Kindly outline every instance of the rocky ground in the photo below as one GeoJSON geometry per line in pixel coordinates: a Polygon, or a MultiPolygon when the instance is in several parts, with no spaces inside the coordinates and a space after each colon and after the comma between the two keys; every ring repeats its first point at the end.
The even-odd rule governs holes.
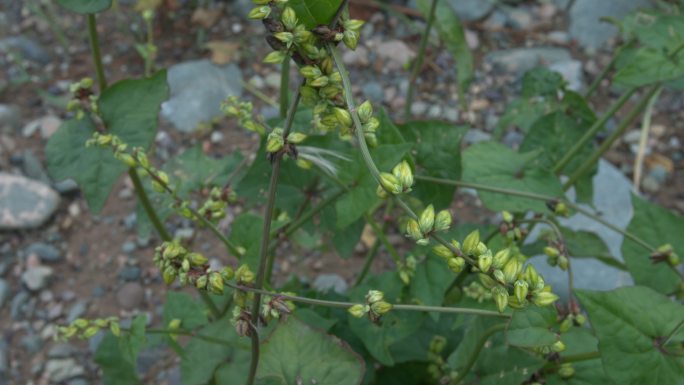
{"type": "MultiPolygon", "coordinates": [[[[0,82],[0,331],[0,384],[56,384],[79,385],[100,383],[91,357],[99,339],[84,343],[54,343],[51,338],[56,326],[80,317],[121,316],[145,311],[153,323],[159,319],[165,288],[150,260],[158,239],[137,236],[133,191],[129,180],[120,180],[102,214],[93,218],[73,182],[50,180],[44,161],[44,143],[68,116],[64,108],[70,82],[92,75],[84,18],[63,12],[53,1],[28,0],[23,2],[1,0],[0,5],[0,64],[5,74],[0,82]]],[[[478,0],[446,0],[455,7],[467,25],[467,40],[477,59],[476,78],[467,95],[468,110],[459,108],[454,63],[446,51],[432,44],[420,77],[417,99],[410,110],[417,117],[440,119],[472,127],[465,140],[470,143],[488,139],[507,103],[517,95],[522,72],[542,64],[562,73],[573,89],[583,90],[609,60],[616,30],[597,21],[598,16],[620,17],[633,8],[650,5],[649,0],[575,0],[569,11],[565,0],[525,1],[515,7],[478,0]]],[[[208,153],[223,154],[239,150],[249,155],[258,141],[225,119],[215,119],[221,101],[230,94],[252,99],[266,117],[277,115],[277,108],[259,94],[275,97],[281,81],[277,68],[259,63],[265,52],[262,27],[243,18],[250,8],[249,1],[213,2],[208,12],[195,12],[181,0],[173,2],[179,7],[158,16],[155,33],[159,49],[158,68],[168,68],[172,97],[161,109],[162,123],[154,146],[160,162],[197,143],[208,153]]],[[[352,1],[354,15],[369,20],[357,51],[344,53],[355,83],[355,92],[382,105],[399,120],[408,83],[406,65],[415,55],[423,23],[409,2],[386,14],[371,1],[352,1]]],[[[684,99],[680,93],[665,90],[656,107],[640,191],[665,206],[684,214],[684,99]]],[[[127,1],[119,0],[120,7],[98,18],[108,78],[112,81],[142,74],[143,62],[133,47],[142,40],[143,22],[127,1]]],[[[624,226],[632,214],[624,213],[639,135],[637,124],[611,152],[602,166],[601,187],[610,198],[598,207],[624,226]],[[626,191],[624,197],[608,195],[614,190],[626,191]]],[[[296,264],[303,264],[320,275],[315,285],[344,289],[358,267],[365,245],[358,246],[359,256],[345,261],[321,256],[303,261],[293,257],[278,266],[284,275],[296,264]]],[[[150,384],[179,384],[179,372],[165,351],[150,348],[141,355],[138,368],[150,384]]],[[[469,195],[457,196],[457,207],[471,220],[487,217],[469,195]]],[[[604,86],[592,100],[600,112],[619,94],[604,86]]],[[[196,240],[208,254],[221,258],[210,237],[198,234],[196,240]]],[[[179,221],[170,224],[177,236],[195,237],[188,223],[179,221]]],[[[520,143],[523,135],[510,131],[503,140],[513,147],[520,143]]],[[[234,212],[221,225],[228,232],[234,212]]]]}

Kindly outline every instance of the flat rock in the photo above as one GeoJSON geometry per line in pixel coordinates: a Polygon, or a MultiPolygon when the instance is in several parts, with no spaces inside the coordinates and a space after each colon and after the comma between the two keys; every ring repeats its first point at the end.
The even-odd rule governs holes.
{"type": "Polygon", "coordinates": [[[565,62],[573,60],[570,54],[566,49],[552,47],[536,47],[532,48],[517,48],[492,52],[486,55],[485,61],[491,65],[496,69],[505,71],[511,73],[521,74],[541,65],[549,66],[559,62],[565,62]]]}
{"type": "Polygon", "coordinates": [[[217,66],[213,64],[208,60],[197,60],[174,65],[169,69],[167,77],[171,95],[170,99],[162,104],[161,111],[162,116],[167,119],[179,130],[183,132],[192,132],[200,122],[208,122],[221,114],[220,105],[228,96],[240,96],[242,89],[241,81],[242,77],[241,71],[237,65],[217,66]]]}
{"type": "Polygon", "coordinates": [[[62,254],[59,249],[52,245],[42,242],[36,242],[31,244],[26,248],[25,253],[28,255],[34,254],[39,257],[42,262],[59,262],[62,258],[62,254]]]}
{"type": "Polygon", "coordinates": [[[51,60],[50,55],[42,45],[31,39],[25,36],[12,36],[0,40],[0,51],[6,52],[13,51],[17,51],[21,54],[23,58],[43,65],[48,64],[51,60]]]}
{"type": "Polygon", "coordinates": [[[37,133],[38,131],[43,139],[47,139],[54,134],[62,123],[61,119],[53,115],[49,115],[44,117],[36,119],[32,121],[25,125],[22,129],[22,135],[26,137],[31,137],[37,133]]]}
{"type": "Polygon", "coordinates": [[[57,207],[60,199],[58,194],[51,188],[43,183],[26,178],[26,177],[0,172],[0,230],[26,229],[40,227],[53,214],[57,207]]]}
{"type": "Polygon", "coordinates": [[[454,9],[461,20],[468,21],[479,20],[488,14],[494,7],[496,1],[484,0],[447,0],[447,3],[454,9]]]}
{"type": "Polygon", "coordinates": [[[346,292],[348,288],[347,282],[340,276],[336,274],[324,274],[317,276],[312,285],[319,291],[323,292],[332,290],[337,293],[342,294],[346,292]]]}
{"type": "Polygon", "coordinates": [[[0,104],[0,131],[8,133],[12,133],[19,127],[21,119],[21,111],[17,106],[4,104],[0,104]]]}
{"type": "Polygon", "coordinates": [[[57,358],[48,360],[45,366],[44,373],[53,383],[57,383],[81,376],[85,374],[84,368],[78,364],[74,358],[57,358]]]}
{"type": "Polygon", "coordinates": [[[116,299],[119,305],[126,309],[131,310],[139,307],[143,304],[144,298],[144,289],[139,283],[135,282],[130,282],[125,284],[117,291],[116,295],[116,299]]]}
{"type": "Polygon", "coordinates": [[[618,30],[614,25],[600,20],[603,17],[612,17],[619,20],[631,12],[638,9],[650,7],[652,4],[650,0],[611,0],[607,1],[593,0],[576,0],[573,5],[570,11],[570,22],[569,31],[572,37],[587,49],[594,50],[601,47],[605,42],[618,34],[618,30]]]}
{"type": "Polygon", "coordinates": [[[386,65],[391,69],[399,69],[415,57],[416,53],[405,43],[400,40],[390,40],[379,43],[374,49],[378,56],[386,61],[386,65]]]}
{"type": "Polygon", "coordinates": [[[554,63],[549,66],[549,69],[561,74],[568,84],[568,89],[575,91],[581,91],[584,87],[584,82],[583,63],[577,60],[571,60],[567,61],[561,61],[554,63]]]}
{"type": "Polygon", "coordinates": [[[22,281],[30,291],[38,291],[42,289],[46,286],[48,279],[52,276],[53,272],[52,268],[45,266],[39,265],[37,266],[33,266],[28,268],[22,273],[21,277],[22,281]]]}

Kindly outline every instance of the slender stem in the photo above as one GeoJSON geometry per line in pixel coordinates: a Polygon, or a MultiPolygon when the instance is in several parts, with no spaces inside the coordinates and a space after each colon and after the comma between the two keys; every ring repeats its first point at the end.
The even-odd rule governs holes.
{"type": "Polygon", "coordinates": [[[491,327],[484,332],[478,341],[474,349],[471,353],[469,357],[462,370],[458,371],[458,375],[451,383],[451,385],[459,385],[466,376],[470,371],[473,366],[477,360],[482,349],[492,335],[506,328],[506,324],[498,324],[491,327]]]}
{"type": "Polygon", "coordinates": [[[248,378],[246,382],[247,385],[255,384],[254,383],[260,355],[259,337],[258,336],[257,330],[250,325],[250,329],[251,349],[251,355],[250,368],[248,374],[248,378]]]}
{"type": "Polygon", "coordinates": [[[415,60],[409,80],[409,86],[407,91],[406,102],[404,108],[404,119],[408,119],[411,114],[411,109],[413,100],[414,90],[419,73],[423,66],[425,54],[435,16],[438,0],[432,0],[427,20],[427,23],[422,35],[417,56],[415,60]]]}
{"type": "Polygon", "coordinates": [[[94,14],[88,14],[87,17],[88,30],[92,56],[93,60],[96,70],[97,79],[100,90],[100,92],[104,91],[107,87],[107,83],[104,71],[104,67],[102,61],[99,40],[96,27],[96,18],[94,14]]]}
{"type": "Polygon", "coordinates": [[[158,216],[150,201],[148,196],[143,186],[140,178],[135,168],[131,167],[128,171],[129,176],[133,184],[135,192],[147,215],[160,237],[164,241],[171,241],[172,238],[158,216]]]}
{"type": "Polygon", "coordinates": [[[243,80],[239,80],[244,89],[251,93],[257,98],[265,103],[266,103],[273,107],[277,107],[280,105],[276,101],[258,89],[250,83],[243,80]]]}
{"type": "Polygon", "coordinates": [[[612,57],[610,62],[605,66],[601,72],[593,81],[589,88],[585,94],[585,99],[589,99],[598,88],[602,80],[607,76],[609,72],[614,66],[623,51],[634,43],[636,39],[632,38],[626,42],[615,51],[612,57]]]}
{"type": "Polygon", "coordinates": [[[564,198],[501,188],[478,184],[437,178],[417,175],[413,177],[418,180],[422,180],[434,183],[443,184],[489,192],[538,200],[547,202],[552,201],[561,201],[573,210],[601,224],[633,241],[649,251],[654,252],[655,248],[635,235],[630,233],[607,221],[599,216],[564,198]]]}
{"type": "Polygon", "coordinates": [[[590,352],[573,355],[561,357],[561,363],[568,363],[577,362],[595,359],[600,358],[601,356],[600,352],[596,351],[592,352],[590,352]]]}
{"type": "Polygon", "coordinates": [[[595,137],[596,134],[603,128],[605,124],[629,99],[637,90],[637,88],[632,88],[623,94],[600,119],[595,122],[587,131],[565,154],[556,164],[553,168],[553,172],[559,175],[569,163],[586,144],[595,137]]]}
{"type": "Polygon", "coordinates": [[[381,242],[377,238],[367,253],[365,259],[364,264],[355,282],[354,287],[359,286],[363,281],[367,275],[375,259],[380,248],[381,242]]]}
{"type": "Polygon", "coordinates": [[[284,119],[287,115],[288,108],[289,102],[289,91],[290,69],[290,61],[288,57],[282,62],[281,71],[280,96],[279,100],[280,104],[280,117],[284,119]]]}
{"type": "Polygon", "coordinates": [[[635,159],[633,178],[633,185],[638,194],[640,186],[644,160],[652,118],[653,110],[660,93],[660,91],[651,97],[646,108],[642,121],[642,125],[637,155],[635,159]]]}
{"type": "Polygon", "coordinates": [[[661,345],[663,347],[668,344],[673,337],[677,334],[682,327],[684,327],[684,320],[682,320],[672,331],[663,342],[661,345]]]}
{"type": "Polygon", "coordinates": [[[563,190],[567,190],[575,184],[579,178],[595,164],[598,160],[627,129],[644,109],[655,94],[659,91],[662,86],[656,86],[645,95],[644,95],[635,107],[631,109],[627,116],[623,119],[621,123],[609,137],[600,145],[598,149],[573,172],[563,186],[563,190]]]}
{"type": "MultiPolygon", "coordinates": [[[[146,334],[163,334],[171,336],[172,335],[179,335],[192,337],[212,343],[217,344],[233,347],[235,346],[235,342],[214,337],[197,333],[189,330],[181,329],[171,329],[152,328],[148,329],[144,329],[146,334]]],[[[129,332],[132,330],[128,328],[119,328],[123,332],[129,332]]]]}
{"type": "Polygon", "coordinates": [[[377,237],[385,247],[389,253],[394,262],[398,264],[401,262],[401,258],[396,250],[393,246],[389,241],[383,230],[374,218],[369,214],[365,215],[366,222],[370,225],[377,237]]]}
{"type": "Polygon", "coordinates": [[[547,218],[533,218],[531,219],[518,221],[518,223],[529,223],[533,225],[530,228],[530,233],[532,227],[536,224],[540,223],[545,224],[551,228],[555,235],[557,242],[563,246],[561,251],[563,255],[567,258],[568,290],[568,295],[571,299],[574,291],[574,276],[572,270],[572,264],[570,260],[570,257],[567,252],[567,245],[563,235],[556,223],[551,220],[547,218]]]}
{"type": "MultiPolygon", "coordinates": [[[[278,293],[250,287],[231,284],[226,284],[237,290],[254,293],[261,296],[277,297],[286,300],[310,305],[337,308],[348,308],[357,304],[352,302],[331,301],[278,293]]],[[[399,304],[392,304],[392,310],[444,313],[461,314],[488,316],[500,318],[510,318],[510,315],[488,310],[470,308],[448,307],[430,306],[399,304]]]]}

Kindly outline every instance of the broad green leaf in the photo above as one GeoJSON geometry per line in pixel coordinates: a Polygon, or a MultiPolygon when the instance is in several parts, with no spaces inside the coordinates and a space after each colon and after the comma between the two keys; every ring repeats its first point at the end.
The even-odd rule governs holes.
{"type": "MultiPolygon", "coordinates": [[[[463,154],[463,181],[482,184],[487,186],[558,197],[564,196],[559,181],[551,172],[532,166],[539,155],[539,151],[520,154],[501,144],[493,142],[481,142],[466,149],[463,154]]],[[[544,212],[548,210],[543,201],[535,200],[495,193],[480,191],[478,193],[486,207],[494,211],[524,211],[531,210],[539,212],[544,212]]]]}
{"type": "MultiPolygon", "coordinates": [[[[632,199],[634,214],[626,230],[654,247],[670,244],[678,255],[684,255],[684,218],[654,204],[649,203],[633,194],[632,199]]],[[[680,279],[676,273],[665,263],[653,264],[649,257],[651,252],[625,236],[622,246],[622,253],[628,268],[636,283],[636,284],[648,286],[662,293],[670,293],[675,290],[680,279]]]]}
{"type": "Polygon", "coordinates": [[[139,352],[145,344],[145,331],[146,317],[143,315],[139,315],[133,321],[130,327],[130,331],[126,333],[122,333],[121,337],[117,337],[108,331],[98,346],[94,358],[95,361],[103,372],[103,380],[105,385],[134,385],[142,383],[138,377],[136,369],[136,362],[139,352]]]}
{"type": "Polygon", "coordinates": [[[621,29],[623,33],[628,36],[635,36],[641,44],[654,48],[670,52],[684,42],[684,18],[681,14],[677,15],[665,14],[651,10],[640,10],[628,16],[621,22],[621,29]]]}
{"type": "MultiPolygon", "coordinates": [[[[411,281],[410,292],[411,297],[416,300],[417,304],[432,306],[440,306],[443,301],[445,293],[449,287],[454,278],[453,274],[448,268],[445,262],[441,258],[431,255],[427,255],[424,261],[418,264],[416,268],[415,274],[411,281]]],[[[435,320],[439,318],[437,313],[429,313],[435,320]]]]}
{"type": "Polygon", "coordinates": [[[241,257],[240,264],[246,263],[252,271],[256,272],[258,270],[260,242],[263,225],[263,217],[252,213],[244,213],[237,217],[232,224],[229,239],[236,247],[243,247],[246,253],[241,257]]]}
{"type": "Polygon", "coordinates": [[[507,340],[511,345],[528,348],[533,348],[547,346],[554,343],[558,340],[557,334],[551,330],[556,323],[557,316],[556,311],[548,307],[541,308],[537,307],[529,307],[525,309],[513,312],[513,316],[507,328],[507,340]]]}
{"type": "MultiPolygon", "coordinates": [[[[113,185],[118,177],[126,168],[112,156],[111,150],[102,148],[85,148],[85,143],[96,129],[90,118],[85,118],[79,121],[74,120],[65,122],[49,140],[46,149],[48,169],[55,180],[61,180],[72,178],[77,181],[85,196],[92,211],[98,214],[104,205],[113,185]]],[[[145,148],[149,147],[155,135],[160,104],[168,98],[168,90],[165,71],[161,71],[150,78],[120,81],[104,91],[99,100],[100,113],[108,132],[117,136],[131,148],[139,146],[145,148]]]]}
{"type": "Polygon", "coordinates": [[[228,180],[231,174],[243,160],[243,155],[239,152],[233,152],[226,156],[221,158],[215,158],[203,152],[200,146],[196,146],[186,150],[181,154],[169,161],[164,168],[177,186],[179,186],[178,193],[183,195],[206,186],[223,186],[228,180]]]}
{"type": "MultiPolygon", "coordinates": [[[[454,10],[447,2],[442,1],[437,3],[435,15],[435,25],[440,37],[444,43],[448,52],[452,55],[456,64],[457,75],[460,93],[460,96],[463,97],[469,86],[474,76],[474,59],[465,38],[465,31],[457,15],[454,10]]],[[[419,9],[424,16],[429,15],[430,6],[432,2],[428,0],[418,0],[417,3],[419,9]]]]}
{"type": "MultiPolygon", "coordinates": [[[[349,314],[349,324],[352,331],[362,340],[364,345],[374,358],[384,365],[393,365],[395,360],[390,351],[390,347],[395,343],[411,335],[421,328],[425,315],[418,312],[406,312],[400,313],[391,311],[383,317],[383,321],[380,325],[372,324],[367,318],[357,319],[349,314]]],[[[401,299],[402,283],[395,272],[389,272],[379,275],[372,276],[363,284],[353,289],[350,293],[350,300],[356,303],[364,303],[367,292],[372,289],[382,291],[385,295],[385,300],[391,303],[397,303],[401,299]]]]}
{"type": "Polygon", "coordinates": [[[291,0],[286,4],[294,9],[300,22],[304,24],[309,29],[319,25],[328,25],[342,3],[342,0],[291,0]]]}
{"type": "Polygon", "coordinates": [[[427,369],[429,365],[424,362],[406,362],[406,363],[395,365],[391,367],[380,367],[376,373],[376,377],[381,380],[374,383],[385,385],[426,385],[426,379],[432,378],[427,369]]]}
{"type": "Polygon", "coordinates": [[[289,317],[276,326],[274,331],[261,345],[261,353],[257,376],[260,380],[271,379],[276,383],[283,385],[312,384],[331,385],[355,385],[360,383],[364,372],[363,360],[339,339],[314,330],[294,317],[289,317]]]}
{"type": "Polygon", "coordinates": [[[566,83],[562,76],[556,72],[545,68],[539,67],[526,72],[522,81],[522,97],[524,98],[543,97],[553,99],[557,98],[558,91],[563,89],[566,83]]]}
{"type": "Polygon", "coordinates": [[[71,11],[83,14],[96,13],[104,11],[110,8],[112,4],[112,0],[57,0],[58,4],[67,9],[71,11]]]}
{"type": "Polygon", "coordinates": [[[458,322],[459,316],[451,314],[441,314],[439,318],[428,317],[417,331],[409,336],[390,346],[390,352],[392,356],[397,364],[415,361],[424,361],[428,358],[429,354],[430,345],[435,336],[440,336],[446,338],[446,346],[443,353],[451,351],[462,341],[462,334],[454,331],[456,322],[458,322]]]}
{"type": "Polygon", "coordinates": [[[684,384],[684,360],[680,357],[667,354],[658,345],[659,341],[670,334],[684,318],[684,306],[671,301],[669,298],[646,287],[635,286],[621,288],[608,292],[577,290],[576,294],[582,305],[587,311],[593,328],[599,341],[598,347],[606,374],[617,384],[626,385],[658,384],[679,385],[684,384]]]}
{"type": "MultiPolygon", "coordinates": [[[[572,365],[575,370],[575,374],[568,379],[564,379],[554,373],[545,376],[546,384],[549,385],[597,385],[595,384],[608,385],[613,384],[606,375],[601,362],[600,358],[586,360],[573,363],[572,365]]],[[[582,354],[596,352],[598,341],[589,329],[585,328],[574,327],[561,335],[561,340],[566,344],[566,349],[561,354],[561,358],[582,354]]]]}
{"type": "Polygon", "coordinates": [[[356,246],[360,240],[365,224],[365,219],[360,219],[355,222],[343,228],[334,231],[331,240],[335,249],[341,258],[346,259],[352,256],[353,253],[356,246]]]}
{"type": "MultiPolygon", "coordinates": [[[[441,121],[411,121],[400,126],[401,133],[407,141],[414,144],[412,153],[415,160],[417,174],[458,181],[461,177],[461,141],[466,128],[441,121]]],[[[453,199],[455,188],[448,186],[418,181],[413,188],[413,194],[424,202],[430,202],[437,208],[448,207],[453,199]]]]}
{"type": "MultiPolygon", "coordinates": [[[[208,341],[197,338],[192,338],[185,347],[180,366],[181,370],[181,381],[182,385],[203,385],[213,378],[215,370],[223,363],[231,357],[232,349],[226,345],[208,341]]],[[[232,336],[235,336],[235,332],[228,319],[223,319],[212,323],[198,330],[198,333],[204,336],[227,340],[232,336]]]]}
{"type": "Polygon", "coordinates": [[[618,268],[622,270],[626,270],[626,266],[612,255],[604,241],[596,234],[592,232],[580,230],[576,231],[564,227],[560,227],[569,255],[574,258],[594,258],[610,266],[618,268]]]}
{"type": "Polygon", "coordinates": [[[681,63],[684,59],[684,51],[680,51],[673,57],[668,53],[660,49],[648,47],[642,47],[637,50],[632,59],[624,66],[617,71],[614,77],[614,81],[625,86],[636,87],[679,79],[684,75],[684,67],[681,63]]]}
{"type": "Polygon", "coordinates": [[[187,330],[191,330],[206,324],[208,321],[206,314],[207,309],[202,305],[199,299],[193,298],[190,294],[182,292],[172,292],[167,292],[166,300],[164,304],[163,315],[164,326],[167,326],[172,320],[177,319],[181,320],[180,327],[187,330]]]}

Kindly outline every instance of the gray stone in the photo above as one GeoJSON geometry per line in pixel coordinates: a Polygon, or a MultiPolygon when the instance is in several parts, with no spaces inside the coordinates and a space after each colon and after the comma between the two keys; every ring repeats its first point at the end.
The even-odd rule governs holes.
{"type": "Polygon", "coordinates": [[[183,227],[185,228],[180,228],[176,230],[174,234],[174,238],[177,238],[183,240],[188,240],[193,238],[194,234],[194,229],[190,227],[183,227]]]}
{"type": "Polygon", "coordinates": [[[448,4],[453,8],[461,19],[465,21],[471,21],[480,19],[487,15],[493,8],[495,4],[495,1],[485,0],[447,0],[448,4]]]}
{"type": "Polygon", "coordinates": [[[382,102],[384,96],[384,92],[383,88],[379,83],[374,81],[370,81],[363,85],[363,94],[369,99],[373,102],[377,103],[382,102]]]}
{"type": "Polygon", "coordinates": [[[66,323],[70,323],[81,317],[86,313],[87,309],[87,301],[79,301],[72,305],[67,314],[66,323]]]}
{"type": "Polygon", "coordinates": [[[79,365],[74,358],[57,358],[48,360],[45,366],[44,373],[54,384],[85,375],[85,371],[83,367],[79,365]]]}
{"type": "Polygon", "coordinates": [[[144,289],[139,283],[135,282],[130,282],[125,284],[117,291],[116,295],[117,303],[125,309],[130,310],[140,307],[143,303],[144,299],[144,289]]]}
{"type": "Polygon", "coordinates": [[[32,355],[38,352],[42,347],[43,343],[39,335],[33,334],[29,334],[22,337],[20,342],[22,347],[32,355]]]}
{"type": "Polygon", "coordinates": [[[417,55],[407,44],[400,40],[390,40],[379,43],[375,49],[376,54],[385,61],[385,68],[390,69],[399,69],[412,60],[417,55]]]}
{"type": "Polygon", "coordinates": [[[478,129],[471,129],[465,134],[463,139],[465,143],[469,145],[481,142],[491,140],[491,134],[478,129]]]}
{"type": "Polygon", "coordinates": [[[367,66],[369,63],[369,54],[367,49],[363,46],[359,46],[354,50],[346,50],[343,55],[343,63],[350,65],[367,66]]]}
{"type": "Polygon", "coordinates": [[[134,241],[127,241],[123,243],[121,247],[121,250],[123,253],[130,254],[135,251],[137,247],[134,241]]]}
{"type": "Polygon", "coordinates": [[[22,281],[30,291],[38,291],[42,289],[46,286],[48,280],[52,275],[53,271],[50,267],[39,265],[41,266],[33,266],[28,268],[22,273],[21,277],[22,281]]]}
{"type": "Polygon", "coordinates": [[[0,338],[0,375],[6,375],[9,370],[9,356],[8,345],[5,339],[4,338],[0,338]]]}
{"type": "MultiPolygon", "coordinates": [[[[593,208],[586,205],[582,205],[586,210],[600,212],[603,219],[623,229],[627,227],[633,215],[633,210],[631,202],[632,183],[616,167],[602,159],[599,163],[598,171],[593,180],[594,185],[593,208]]],[[[575,289],[610,290],[633,283],[632,278],[628,273],[607,265],[594,259],[582,258],[574,258],[572,262],[575,289]]],[[[606,244],[611,254],[620,260],[624,260],[621,253],[622,235],[587,217],[578,214],[568,218],[560,220],[561,225],[574,230],[582,230],[596,233],[606,244]]],[[[557,293],[563,297],[567,298],[567,273],[557,268],[552,268],[545,262],[546,258],[542,256],[536,256],[530,260],[544,277],[548,284],[552,285],[557,293]]],[[[534,240],[538,234],[534,231],[528,239],[534,240]]],[[[572,199],[572,191],[568,196],[572,199]]]]}
{"type": "Polygon", "coordinates": [[[411,104],[411,114],[414,116],[420,116],[425,114],[429,107],[427,103],[421,101],[417,101],[411,104]]]}
{"type": "Polygon", "coordinates": [[[77,183],[75,180],[71,179],[65,179],[65,180],[57,182],[53,184],[54,189],[61,194],[68,194],[74,192],[79,188],[77,183]]]}
{"type": "Polygon", "coordinates": [[[26,150],[22,152],[22,172],[28,177],[35,180],[39,181],[48,185],[51,184],[51,180],[47,174],[42,164],[34,154],[32,150],[26,150]]]}
{"type": "Polygon", "coordinates": [[[47,185],[24,177],[0,172],[0,230],[24,229],[40,227],[53,214],[59,203],[59,195],[47,185]]]}
{"type": "Polygon", "coordinates": [[[531,28],[533,24],[533,16],[529,9],[521,8],[516,8],[509,12],[508,17],[508,24],[512,27],[516,29],[525,30],[531,28]]]}
{"type": "Polygon", "coordinates": [[[7,53],[13,52],[14,53],[19,53],[23,59],[26,59],[43,65],[48,64],[51,60],[49,53],[37,42],[25,36],[12,36],[0,40],[0,51],[7,53]]]}
{"type": "Polygon", "coordinates": [[[70,344],[66,343],[58,343],[51,347],[47,354],[48,358],[65,358],[73,356],[78,353],[78,348],[70,344]]]}
{"type": "Polygon", "coordinates": [[[90,383],[86,380],[83,378],[75,378],[68,381],[67,381],[66,385],[90,385],[90,383]]]}
{"type": "Polygon", "coordinates": [[[324,274],[317,276],[313,283],[313,287],[322,292],[328,291],[332,290],[337,293],[342,294],[346,292],[348,288],[347,282],[340,276],[336,274],[324,274]]]}
{"type": "Polygon", "coordinates": [[[34,254],[39,257],[42,262],[59,262],[62,258],[62,253],[55,246],[41,242],[36,242],[31,244],[26,248],[25,253],[28,255],[34,254]]]}
{"type": "Polygon", "coordinates": [[[26,137],[32,137],[36,132],[40,132],[42,138],[47,139],[53,134],[57,131],[63,120],[55,116],[49,115],[44,117],[34,120],[25,125],[22,129],[22,135],[26,137]]]}
{"type": "Polygon", "coordinates": [[[569,44],[571,39],[570,36],[567,32],[563,31],[552,31],[547,34],[547,39],[551,42],[557,44],[569,44]]]}
{"type": "Polygon", "coordinates": [[[221,115],[220,105],[228,96],[240,96],[242,92],[241,80],[242,76],[241,71],[237,65],[233,64],[221,67],[213,65],[210,60],[198,60],[177,64],[171,67],[168,72],[168,81],[170,88],[171,99],[162,104],[161,113],[168,120],[179,130],[183,132],[192,132],[200,122],[210,122],[214,117],[221,115]]]}
{"type": "Polygon", "coordinates": [[[11,302],[10,309],[10,314],[12,318],[16,320],[20,318],[25,310],[25,305],[30,301],[30,294],[26,291],[21,291],[13,297],[11,302]]]}
{"type": "Polygon", "coordinates": [[[575,91],[581,91],[584,87],[584,78],[582,62],[575,60],[570,60],[566,61],[562,61],[554,63],[549,66],[549,69],[560,73],[568,84],[568,89],[575,91]]]}
{"type": "Polygon", "coordinates": [[[9,285],[6,280],[0,278],[0,308],[1,310],[5,302],[8,298],[10,294],[11,290],[9,285]]]}
{"type": "Polygon", "coordinates": [[[8,133],[13,133],[17,128],[18,130],[21,120],[21,111],[17,106],[4,104],[0,104],[0,131],[8,133]]]}
{"type": "Polygon", "coordinates": [[[118,275],[121,280],[129,282],[136,281],[140,279],[141,275],[141,271],[140,267],[132,265],[126,265],[120,270],[118,275]]]}
{"type": "Polygon", "coordinates": [[[512,73],[521,74],[534,68],[540,65],[551,65],[555,63],[572,60],[570,53],[565,49],[553,47],[536,47],[532,48],[517,48],[506,50],[492,52],[486,55],[485,61],[493,66],[497,69],[512,73]]]}
{"type": "Polygon", "coordinates": [[[618,34],[618,30],[613,24],[601,21],[601,17],[611,17],[620,20],[629,13],[640,8],[647,8],[651,6],[650,0],[612,0],[608,1],[586,0],[576,0],[570,11],[570,22],[569,31],[572,37],[587,49],[594,50],[599,48],[607,41],[618,34]]]}

